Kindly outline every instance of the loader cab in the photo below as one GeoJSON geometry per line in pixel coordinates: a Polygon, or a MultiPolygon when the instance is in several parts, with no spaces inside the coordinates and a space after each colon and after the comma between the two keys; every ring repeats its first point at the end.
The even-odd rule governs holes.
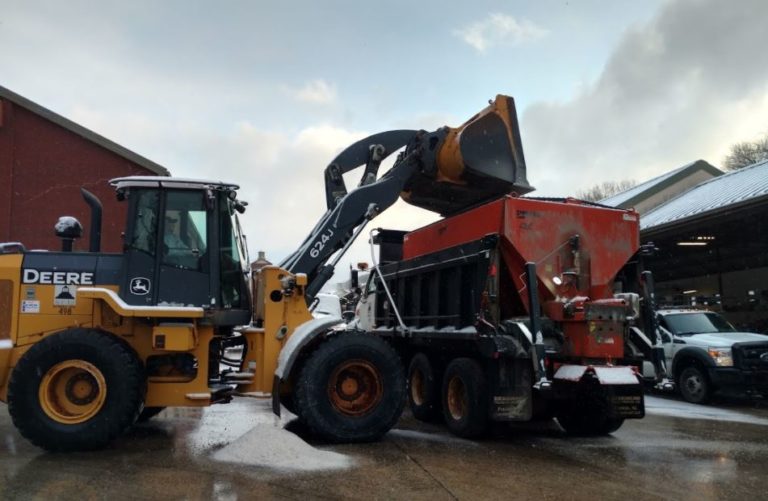
{"type": "Polygon", "coordinates": [[[109,182],[116,188],[118,199],[128,203],[126,230],[124,236],[124,260],[120,295],[127,304],[146,306],[199,306],[207,309],[213,322],[218,325],[243,325],[250,321],[250,298],[247,284],[248,262],[246,243],[236,213],[244,211],[245,204],[237,200],[237,185],[216,182],[157,177],[129,177],[116,179],[109,182]]]}

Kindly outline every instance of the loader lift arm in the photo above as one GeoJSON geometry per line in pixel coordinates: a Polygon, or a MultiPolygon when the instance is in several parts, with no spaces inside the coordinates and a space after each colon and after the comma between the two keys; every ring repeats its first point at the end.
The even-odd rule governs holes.
{"type": "Polygon", "coordinates": [[[325,170],[325,183],[327,211],[297,250],[279,264],[293,274],[302,273],[307,275],[308,283],[305,293],[309,302],[332,276],[337,263],[368,221],[391,206],[400,197],[411,204],[446,216],[512,192],[523,194],[534,189],[528,184],[514,101],[510,96],[498,95],[489,105],[457,128],[443,127],[432,132],[409,130],[395,130],[372,135],[353,144],[337,156],[325,170]],[[343,178],[344,174],[365,164],[360,184],[348,193],[343,178]],[[383,160],[402,147],[406,147],[390,170],[377,179],[378,169],[383,160]]]}
{"type": "Polygon", "coordinates": [[[306,293],[309,302],[333,275],[336,264],[346,250],[354,241],[368,221],[394,204],[412,177],[422,166],[424,139],[435,141],[441,132],[428,133],[412,130],[397,130],[379,133],[358,141],[339,154],[325,170],[326,201],[328,209],[296,251],[281,262],[280,266],[295,274],[304,272],[308,278],[306,293]],[[343,178],[343,174],[363,165],[365,168],[358,187],[348,193],[343,178]],[[407,147],[389,171],[377,179],[378,168],[383,160],[403,146],[407,147]],[[341,249],[334,261],[328,264],[328,260],[341,249]]]}

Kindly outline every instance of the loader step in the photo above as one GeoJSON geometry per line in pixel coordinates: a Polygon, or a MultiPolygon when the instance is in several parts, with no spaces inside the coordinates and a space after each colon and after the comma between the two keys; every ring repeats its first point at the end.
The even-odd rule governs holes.
{"type": "Polygon", "coordinates": [[[185,395],[187,399],[197,401],[210,400],[211,403],[225,403],[231,401],[232,398],[233,386],[225,384],[217,384],[209,387],[210,392],[188,393],[185,395]]]}

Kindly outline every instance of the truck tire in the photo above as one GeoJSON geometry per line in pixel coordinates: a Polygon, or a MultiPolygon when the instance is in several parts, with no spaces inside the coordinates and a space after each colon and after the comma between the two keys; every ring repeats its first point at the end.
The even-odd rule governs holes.
{"type": "Polygon", "coordinates": [[[421,421],[428,422],[436,421],[441,414],[440,395],[440,380],[435,366],[424,353],[418,353],[412,358],[408,372],[408,399],[410,408],[415,418],[421,421]]]}
{"type": "Polygon", "coordinates": [[[332,336],[309,355],[301,371],[295,387],[295,403],[298,417],[319,437],[332,442],[368,442],[380,439],[399,419],[405,403],[405,377],[401,361],[397,353],[383,340],[373,335],[347,332],[332,336]]]}
{"type": "Polygon", "coordinates": [[[135,422],[142,407],[146,391],[146,381],[142,364],[128,345],[118,338],[100,331],[87,329],[71,329],[45,338],[31,347],[21,358],[12,372],[8,393],[8,409],[14,424],[22,435],[35,445],[50,451],[92,450],[103,447],[124,432],[135,422]]]}
{"type": "Polygon", "coordinates": [[[695,365],[691,365],[682,370],[678,379],[678,387],[684,400],[691,403],[704,404],[708,402],[711,396],[711,385],[707,377],[701,369],[695,365]]]}
{"type": "Polygon", "coordinates": [[[449,363],[444,374],[441,394],[443,414],[448,429],[454,434],[461,437],[470,438],[478,437],[485,432],[488,419],[487,388],[483,370],[479,363],[469,358],[457,358],[449,363]]]}

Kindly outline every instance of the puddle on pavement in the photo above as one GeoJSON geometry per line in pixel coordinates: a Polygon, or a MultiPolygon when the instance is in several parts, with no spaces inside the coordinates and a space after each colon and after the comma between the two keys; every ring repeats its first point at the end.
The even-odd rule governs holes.
{"type": "Polygon", "coordinates": [[[768,419],[758,417],[745,413],[709,406],[693,404],[650,396],[646,396],[645,400],[646,412],[647,414],[689,419],[706,420],[725,421],[768,426],[768,419]]]}

